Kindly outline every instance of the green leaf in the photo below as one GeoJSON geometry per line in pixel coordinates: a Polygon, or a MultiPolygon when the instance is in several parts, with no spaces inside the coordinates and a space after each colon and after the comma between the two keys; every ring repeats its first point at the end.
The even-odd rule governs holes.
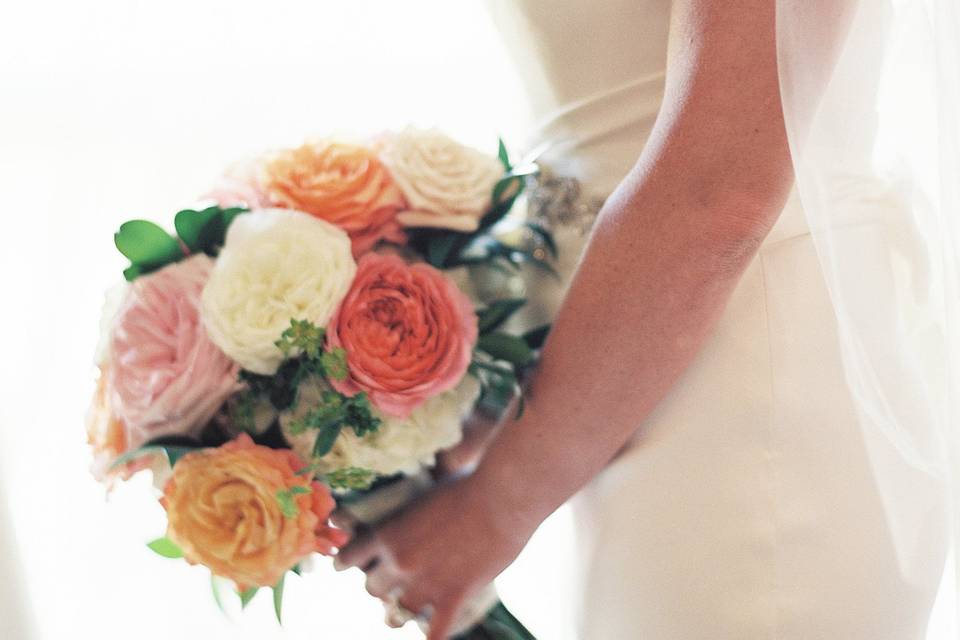
{"type": "Polygon", "coordinates": [[[324,370],[327,377],[334,380],[344,380],[347,376],[349,372],[346,351],[341,348],[336,348],[330,351],[323,352],[320,358],[324,370]]]}
{"type": "Polygon", "coordinates": [[[551,324],[546,324],[531,330],[523,334],[522,338],[532,350],[538,350],[542,348],[551,329],[551,324]]]}
{"type": "Polygon", "coordinates": [[[339,436],[343,426],[343,422],[338,422],[333,424],[328,424],[321,428],[318,434],[314,445],[313,454],[316,457],[322,457],[331,451],[336,440],[339,436]]]}
{"type": "Polygon", "coordinates": [[[110,469],[114,469],[140,458],[149,455],[161,454],[165,456],[172,468],[177,461],[185,455],[199,449],[201,447],[193,446],[181,446],[158,444],[149,444],[137,449],[126,453],[120,456],[111,463],[110,469]]]}
{"type": "Polygon", "coordinates": [[[325,330],[315,325],[308,320],[291,319],[290,326],[282,333],[280,338],[274,344],[288,357],[297,352],[302,353],[309,359],[319,358],[322,351],[325,338],[325,330]]]}
{"type": "Polygon", "coordinates": [[[492,201],[495,206],[510,202],[519,194],[523,186],[523,181],[522,177],[509,175],[499,180],[495,185],[492,196],[492,201]]]}
{"type": "Polygon", "coordinates": [[[240,598],[242,608],[245,609],[255,596],[260,589],[257,587],[252,587],[238,594],[240,598]]]}
{"type": "Polygon", "coordinates": [[[221,594],[221,584],[218,577],[215,574],[211,573],[211,591],[216,604],[221,613],[226,614],[226,610],[224,606],[221,594]]]}
{"type": "Polygon", "coordinates": [[[273,592],[273,598],[274,610],[278,624],[282,625],[282,605],[284,589],[285,573],[276,585],[272,588],[273,592]]]}
{"type": "Polygon", "coordinates": [[[141,275],[143,275],[145,272],[144,268],[138,265],[132,265],[126,269],[122,272],[126,281],[131,282],[141,275]]]}
{"type": "Polygon", "coordinates": [[[519,367],[531,363],[534,359],[534,353],[523,339],[515,336],[500,332],[495,332],[481,336],[477,345],[477,349],[486,353],[498,360],[502,360],[519,367]]]}
{"type": "Polygon", "coordinates": [[[291,519],[296,518],[299,514],[299,508],[293,496],[290,492],[283,490],[278,490],[275,495],[277,502],[282,513],[286,518],[291,519]]]}
{"type": "Polygon", "coordinates": [[[223,224],[224,235],[236,217],[241,214],[249,211],[248,209],[241,207],[233,207],[221,210],[221,215],[223,224]]]}
{"type": "Polygon", "coordinates": [[[189,210],[183,210],[177,213],[174,220],[174,225],[178,235],[193,253],[204,251],[210,246],[218,241],[222,242],[223,234],[221,212],[219,208],[213,207],[201,211],[189,210]]]}
{"type": "Polygon", "coordinates": [[[515,313],[527,303],[526,299],[520,298],[507,299],[497,300],[478,313],[478,330],[481,335],[488,333],[497,329],[515,313]]]}
{"type": "Polygon", "coordinates": [[[446,233],[441,235],[435,236],[430,239],[427,246],[427,261],[433,266],[437,268],[442,268],[446,266],[449,258],[460,239],[457,234],[451,233],[446,233]]]}
{"type": "Polygon", "coordinates": [[[163,557],[173,559],[178,559],[183,557],[183,551],[172,541],[166,537],[161,537],[146,544],[154,552],[163,557]]]}
{"type": "Polygon", "coordinates": [[[178,260],[183,257],[183,252],[177,240],[167,233],[164,229],[152,222],[144,220],[132,220],[122,224],[114,237],[115,243],[119,251],[135,265],[144,266],[155,266],[167,264],[178,260]]]}
{"type": "Polygon", "coordinates": [[[341,469],[335,470],[324,475],[328,485],[332,488],[340,489],[363,490],[369,489],[376,479],[376,473],[370,470],[356,467],[349,467],[341,469]]]}
{"type": "Polygon", "coordinates": [[[498,138],[498,157],[501,163],[504,167],[506,171],[510,171],[511,167],[509,159],[509,155],[504,142],[502,138],[498,138]]]}

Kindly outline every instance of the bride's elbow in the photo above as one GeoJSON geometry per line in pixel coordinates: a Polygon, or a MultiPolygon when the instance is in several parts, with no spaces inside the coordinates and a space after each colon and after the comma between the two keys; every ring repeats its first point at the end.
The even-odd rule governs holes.
{"type": "Polygon", "coordinates": [[[709,260],[714,269],[725,271],[739,271],[750,261],[757,252],[774,224],[782,207],[780,200],[771,198],[739,198],[726,201],[721,204],[716,203],[701,212],[703,219],[698,222],[702,232],[704,257],[709,260]]]}

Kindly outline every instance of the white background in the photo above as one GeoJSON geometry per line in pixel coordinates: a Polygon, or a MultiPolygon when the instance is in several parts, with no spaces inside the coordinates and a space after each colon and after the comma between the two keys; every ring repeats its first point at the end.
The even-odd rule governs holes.
{"type": "MultiPolygon", "coordinates": [[[[0,4],[0,269],[3,348],[0,364],[0,639],[9,640],[223,638],[269,640],[275,638],[399,639],[421,637],[411,626],[399,632],[381,626],[379,606],[365,594],[359,574],[334,574],[324,558],[307,578],[288,580],[284,631],[274,623],[268,592],[260,595],[244,615],[225,619],[212,603],[206,570],[154,556],[143,544],[164,532],[164,517],[145,476],[119,489],[107,503],[102,488],[88,476],[83,418],[93,386],[92,357],[103,290],[119,279],[124,261],[112,246],[112,233],[123,220],[140,216],[171,226],[173,213],[204,192],[228,163],[269,147],[299,144],[307,136],[343,131],[362,133],[412,122],[439,126],[467,142],[493,151],[497,134],[516,142],[529,122],[521,89],[479,1],[230,1],[49,0],[0,4]]],[[[566,571],[571,552],[569,516],[561,511],[502,580],[505,599],[546,640],[570,639],[566,571]]]]}

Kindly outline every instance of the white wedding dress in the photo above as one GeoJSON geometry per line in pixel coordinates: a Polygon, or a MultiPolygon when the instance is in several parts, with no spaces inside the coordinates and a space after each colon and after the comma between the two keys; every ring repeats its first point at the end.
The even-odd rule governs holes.
{"type": "MultiPolygon", "coordinates": [[[[946,511],[929,511],[915,522],[915,558],[899,557],[844,376],[833,310],[800,202],[795,193],[739,284],[706,347],[670,394],[641,425],[627,449],[574,500],[580,570],[579,635],[583,640],[754,640],[918,640],[924,637],[949,546],[946,511]]],[[[663,90],[670,0],[490,0],[489,6],[528,89],[531,104],[541,122],[528,146],[551,143],[542,158],[556,173],[577,177],[589,192],[608,195],[638,159],[660,105],[663,90]]],[[[545,315],[557,307],[564,291],[544,278],[527,291],[545,315]]],[[[572,271],[584,242],[582,234],[557,228],[566,276],[572,271]]],[[[902,492],[938,492],[941,488],[904,467],[902,492]]]]}

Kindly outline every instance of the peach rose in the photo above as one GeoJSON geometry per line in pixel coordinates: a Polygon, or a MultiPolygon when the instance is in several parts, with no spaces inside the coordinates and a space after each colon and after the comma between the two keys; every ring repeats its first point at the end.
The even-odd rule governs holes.
{"type": "Polygon", "coordinates": [[[86,422],[88,443],[92,449],[94,461],[91,471],[98,480],[105,481],[110,475],[110,466],[115,459],[127,451],[126,429],[122,421],[118,419],[111,407],[109,377],[110,371],[108,365],[102,363],[96,390],[89,409],[86,422]]]}
{"type": "Polygon", "coordinates": [[[114,323],[107,355],[111,364],[110,384],[112,409],[126,427],[129,448],[137,448],[148,440],[161,436],[195,434],[208,422],[229,396],[241,387],[238,378],[239,366],[224,354],[209,338],[199,315],[201,293],[210,273],[212,261],[208,256],[200,254],[139,278],[132,285],[114,323]]]}
{"type": "Polygon", "coordinates": [[[409,265],[397,256],[369,254],[359,260],[358,270],[350,290],[328,325],[327,339],[330,347],[346,349],[349,374],[343,381],[330,381],[341,392],[351,396],[365,390],[374,405],[385,414],[406,419],[426,399],[456,387],[467,370],[478,334],[477,319],[471,302],[440,271],[426,264],[409,265]]]}
{"type": "Polygon", "coordinates": [[[167,536],[182,549],[188,563],[205,565],[216,575],[233,580],[241,591],[251,587],[274,586],[288,569],[313,552],[328,554],[346,542],[346,532],[330,527],[327,520],[336,505],[327,487],[295,473],[303,464],[293,451],[273,449],[255,444],[249,436],[242,434],[239,438],[218,448],[189,453],[178,461],[160,500],[168,515],[167,536]],[[284,495],[288,507],[282,507],[281,499],[284,495]]]}
{"type": "Polygon", "coordinates": [[[355,256],[366,252],[382,239],[400,243],[405,239],[395,215],[404,205],[403,195],[373,151],[358,145],[330,141],[304,145],[295,149],[277,152],[265,162],[260,183],[267,197],[275,206],[303,211],[334,224],[347,232],[351,236],[355,256]]]}

